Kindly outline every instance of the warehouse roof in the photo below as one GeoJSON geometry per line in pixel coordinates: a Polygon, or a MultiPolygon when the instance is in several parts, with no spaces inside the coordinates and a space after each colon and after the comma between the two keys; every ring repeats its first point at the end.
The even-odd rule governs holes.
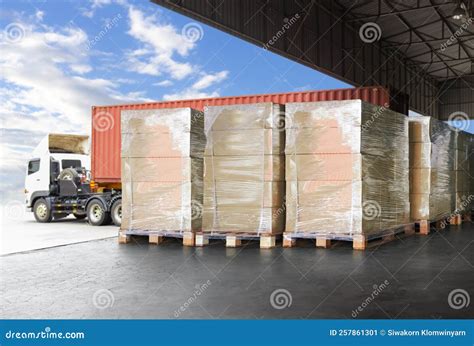
{"type": "Polygon", "coordinates": [[[413,0],[405,1],[386,0],[378,1],[371,1],[335,0],[337,4],[347,12],[345,20],[362,24],[370,22],[376,23],[381,30],[381,41],[383,47],[396,49],[402,52],[412,63],[420,66],[429,74],[439,79],[451,78],[474,73],[474,20],[472,10],[472,1],[467,0],[461,4],[457,1],[413,0]],[[455,11],[459,12],[460,19],[452,18],[455,11]]]}
{"type": "Polygon", "coordinates": [[[474,13],[473,0],[269,0],[217,0],[195,1],[173,0],[151,0],[160,5],[205,23],[286,57],[356,86],[381,85],[390,89],[393,95],[392,101],[401,105],[408,104],[410,109],[447,120],[453,107],[471,117],[474,110],[474,13]]]}

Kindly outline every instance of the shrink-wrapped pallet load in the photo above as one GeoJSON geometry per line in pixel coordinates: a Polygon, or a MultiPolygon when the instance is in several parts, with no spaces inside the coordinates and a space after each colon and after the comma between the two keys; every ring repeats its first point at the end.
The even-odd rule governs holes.
{"type": "Polygon", "coordinates": [[[290,103],[286,105],[286,228],[284,236],[284,246],[291,246],[296,238],[315,238],[318,246],[327,246],[331,239],[352,240],[355,248],[365,248],[366,242],[384,231],[402,228],[410,222],[408,163],[408,125],[406,117],[384,107],[380,107],[357,100],[305,103],[290,103]]]}
{"type": "Polygon", "coordinates": [[[471,215],[474,210],[474,134],[468,133],[468,152],[467,157],[469,169],[469,194],[468,198],[469,202],[469,205],[467,209],[467,210],[471,212],[468,214],[468,218],[472,220],[472,215],[471,215]]]}
{"type": "Polygon", "coordinates": [[[122,145],[121,149],[122,163],[122,233],[126,236],[135,234],[148,235],[158,243],[162,236],[183,237],[183,245],[194,245],[194,233],[202,228],[202,198],[203,154],[205,146],[204,123],[203,113],[189,108],[177,108],[175,109],[138,110],[123,111],[121,117],[122,145]]]}
{"type": "Polygon", "coordinates": [[[205,122],[206,146],[204,160],[204,192],[203,233],[200,239],[205,242],[210,237],[226,237],[228,246],[238,245],[240,239],[269,236],[270,242],[266,247],[274,246],[275,235],[283,233],[284,223],[284,211],[283,203],[285,187],[284,176],[284,132],[282,106],[270,103],[256,103],[258,104],[206,107],[205,112],[205,122]],[[234,244],[229,244],[232,237],[234,244]]]}
{"type": "Polygon", "coordinates": [[[471,182],[469,152],[470,154],[470,134],[464,131],[456,130],[454,134],[455,138],[454,164],[455,184],[455,215],[452,221],[456,224],[460,224],[462,219],[462,215],[466,213],[471,207],[470,187],[471,182]]]}
{"type": "Polygon", "coordinates": [[[412,219],[420,222],[420,233],[429,233],[429,222],[437,221],[450,216],[455,209],[455,190],[456,182],[455,159],[455,132],[445,123],[430,117],[409,117],[410,154],[410,192],[411,214],[412,219]]]}

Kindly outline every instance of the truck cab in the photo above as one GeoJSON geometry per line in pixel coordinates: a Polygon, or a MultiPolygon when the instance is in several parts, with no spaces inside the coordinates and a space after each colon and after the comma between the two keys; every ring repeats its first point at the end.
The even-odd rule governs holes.
{"type": "Polygon", "coordinates": [[[58,134],[48,134],[33,151],[27,165],[25,183],[25,199],[26,207],[34,213],[35,219],[39,222],[47,222],[73,214],[76,218],[81,219],[88,217],[89,223],[93,225],[104,225],[112,221],[119,226],[121,222],[121,190],[98,189],[91,180],[90,169],[89,144],[89,137],[82,135],[58,134]]]}
{"type": "Polygon", "coordinates": [[[26,204],[27,208],[32,208],[36,200],[40,197],[44,197],[49,196],[54,188],[55,181],[59,176],[60,172],[67,168],[78,168],[83,167],[87,170],[90,170],[90,158],[88,154],[88,136],[59,134],[48,134],[39,144],[34,150],[28,162],[25,181],[25,190],[26,204]]]}

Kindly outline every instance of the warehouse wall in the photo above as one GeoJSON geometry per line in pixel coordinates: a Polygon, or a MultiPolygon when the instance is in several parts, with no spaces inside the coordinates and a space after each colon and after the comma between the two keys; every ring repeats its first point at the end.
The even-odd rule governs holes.
{"type": "Polygon", "coordinates": [[[464,113],[468,115],[470,119],[474,119],[474,76],[467,76],[462,79],[449,80],[440,84],[439,99],[439,118],[443,120],[448,120],[451,114],[453,116],[464,113]]]}

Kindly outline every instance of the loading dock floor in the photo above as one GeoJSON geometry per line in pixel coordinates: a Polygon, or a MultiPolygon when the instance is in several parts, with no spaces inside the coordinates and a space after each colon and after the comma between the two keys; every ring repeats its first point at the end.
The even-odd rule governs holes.
{"type": "Polygon", "coordinates": [[[257,243],[235,249],[225,248],[221,241],[204,248],[182,247],[179,241],[171,239],[159,246],[148,244],[145,240],[120,246],[115,239],[105,239],[22,253],[1,256],[1,295],[0,318],[259,318],[354,318],[432,318],[474,318],[474,302],[460,309],[451,308],[448,299],[451,292],[463,294],[462,290],[474,299],[474,225],[465,223],[427,236],[417,235],[392,242],[364,252],[352,250],[349,242],[330,249],[316,249],[309,243],[304,247],[285,249],[260,250],[257,243]]]}

